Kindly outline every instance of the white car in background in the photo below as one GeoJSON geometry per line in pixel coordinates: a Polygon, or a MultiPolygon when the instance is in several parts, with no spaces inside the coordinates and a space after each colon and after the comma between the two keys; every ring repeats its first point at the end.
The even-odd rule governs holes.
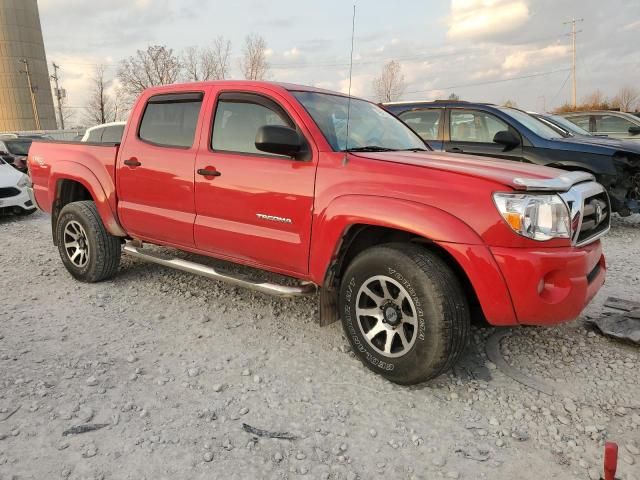
{"type": "Polygon", "coordinates": [[[0,158],[0,213],[13,213],[17,215],[28,215],[35,212],[36,208],[33,202],[30,198],[27,189],[31,184],[29,177],[15,168],[0,158]]]}
{"type": "Polygon", "coordinates": [[[86,130],[84,135],[81,140],[82,142],[103,143],[120,143],[126,122],[122,121],[123,122],[112,122],[99,125],[89,128],[86,130]]]}

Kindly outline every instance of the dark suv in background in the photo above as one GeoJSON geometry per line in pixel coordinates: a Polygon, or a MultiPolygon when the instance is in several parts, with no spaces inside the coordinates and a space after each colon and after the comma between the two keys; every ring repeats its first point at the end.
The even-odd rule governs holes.
{"type": "Polygon", "coordinates": [[[384,108],[396,115],[412,128],[434,149],[455,153],[484,156],[537,164],[573,171],[586,171],[595,175],[598,181],[606,187],[611,198],[613,210],[624,216],[640,211],[640,146],[629,142],[609,143],[583,139],[579,137],[564,137],[555,129],[529,114],[518,109],[487,104],[458,101],[437,101],[433,102],[400,102],[384,104],[384,108]]]}

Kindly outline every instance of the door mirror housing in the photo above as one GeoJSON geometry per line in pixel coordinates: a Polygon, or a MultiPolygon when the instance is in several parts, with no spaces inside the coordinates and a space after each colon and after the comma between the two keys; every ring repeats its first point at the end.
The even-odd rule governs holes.
{"type": "Polygon", "coordinates": [[[508,130],[503,130],[505,131],[500,131],[496,133],[494,137],[493,142],[498,144],[503,145],[508,149],[514,148],[520,144],[520,139],[512,132],[508,130]]]}
{"type": "Polygon", "coordinates": [[[269,125],[260,127],[257,133],[255,141],[255,145],[258,150],[268,153],[279,155],[284,155],[294,157],[302,151],[304,146],[304,141],[300,134],[294,129],[284,126],[269,125]]]}
{"type": "Polygon", "coordinates": [[[628,130],[631,135],[636,135],[640,134],[640,126],[633,126],[628,129],[630,130],[628,130]]]}

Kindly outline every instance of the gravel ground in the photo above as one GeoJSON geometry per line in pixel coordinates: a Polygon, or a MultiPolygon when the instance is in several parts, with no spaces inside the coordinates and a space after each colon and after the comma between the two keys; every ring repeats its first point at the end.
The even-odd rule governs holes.
{"type": "MultiPolygon", "coordinates": [[[[0,291],[0,479],[251,479],[255,478],[396,479],[597,479],[604,439],[617,440],[621,449],[619,475],[622,480],[640,480],[640,349],[607,339],[585,328],[582,319],[556,328],[517,328],[501,342],[501,353],[511,366],[557,389],[550,396],[520,384],[485,359],[485,342],[494,330],[474,327],[472,343],[460,365],[451,373],[422,386],[410,388],[395,386],[365,369],[350,351],[339,324],[320,329],[313,323],[318,311],[314,300],[280,300],[125,258],[116,279],[91,286],[75,282],[64,268],[50,239],[49,217],[39,213],[29,218],[0,218],[0,291]],[[244,432],[243,423],[265,430],[290,433],[296,438],[272,439],[244,432]],[[71,428],[91,423],[97,430],[81,433],[71,428]]],[[[584,315],[598,316],[608,295],[640,301],[640,218],[618,219],[604,244],[610,269],[606,285],[584,315]]]]}

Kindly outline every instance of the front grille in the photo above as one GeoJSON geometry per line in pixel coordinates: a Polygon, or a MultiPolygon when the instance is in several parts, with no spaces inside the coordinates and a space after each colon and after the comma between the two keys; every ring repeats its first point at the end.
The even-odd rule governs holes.
{"type": "Polygon", "coordinates": [[[6,198],[16,196],[20,194],[20,190],[14,187],[8,187],[4,188],[0,188],[0,198],[6,198]]]}
{"type": "Polygon", "coordinates": [[[610,220],[610,205],[608,196],[604,191],[598,194],[587,198],[584,201],[582,221],[576,243],[581,244],[600,234],[609,228],[610,220]]]}

